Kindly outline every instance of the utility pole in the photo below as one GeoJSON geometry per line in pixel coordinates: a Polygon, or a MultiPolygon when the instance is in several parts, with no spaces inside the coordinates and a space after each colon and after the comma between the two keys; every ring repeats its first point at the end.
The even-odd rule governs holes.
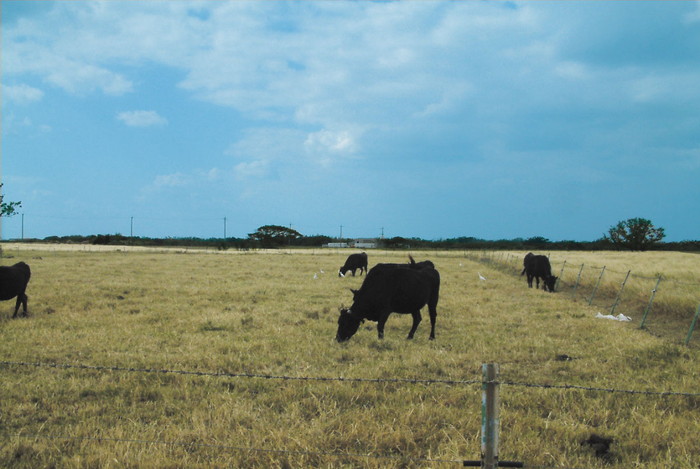
{"type": "Polygon", "coordinates": [[[224,228],[224,239],[228,238],[227,237],[227,218],[225,217],[223,218],[224,228]]]}
{"type": "Polygon", "coordinates": [[[343,235],[343,225],[340,225],[340,235],[339,239],[342,239],[343,235]]]}
{"type": "Polygon", "coordinates": [[[133,224],[134,216],[130,217],[130,237],[133,238],[133,224]]]}

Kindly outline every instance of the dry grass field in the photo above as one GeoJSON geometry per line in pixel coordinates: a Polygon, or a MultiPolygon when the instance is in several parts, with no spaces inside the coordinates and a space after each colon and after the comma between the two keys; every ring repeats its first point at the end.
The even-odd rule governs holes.
{"type": "MultiPolygon", "coordinates": [[[[337,271],[349,251],[202,252],[130,250],[108,251],[48,249],[23,250],[5,245],[3,266],[22,260],[30,264],[29,318],[10,320],[15,301],[0,304],[0,467],[118,468],[127,467],[295,467],[351,468],[460,467],[463,459],[480,459],[481,364],[497,362],[501,371],[501,460],[523,461],[528,466],[559,468],[663,468],[698,469],[700,465],[700,330],[688,346],[682,344],[696,305],[700,268],[697,255],[674,253],[552,253],[552,262],[557,273],[563,260],[623,272],[630,270],[653,280],[660,273],[676,293],[660,297],[652,310],[653,325],[667,321],[686,325],[667,335],[639,329],[639,312],[630,323],[594,318],[612,294],[600,292],[601,304],[588,305],[585,291],[572,293],[572,280],[565,274],[562,291],[552,294],[528,288],[518,269],[524,253],[509,253],[482,263],[478,252],[413,252],[417,260],[432,259],[443,277],[435,340],[430,342],[427,311],[413,341],[404,339],[411,325],[410,316],[391,315],[381,342],[374,323],[365,323],[351,340],[340,345],[334,341],[339,306],[351,304],[350,288],[359,288],[364,277],[338,278],[337,271]],[[598,456],[583,442],[593,434],[614,439],[608,454],[598,456]],[[591,389],[551,387],[569,385],[591,389]]],[[[408,261],[406,252],[368,251],[370,264],[408,261]]],[[[623,304],[637,295],[649,300],[649,286],[630,287],[623,304]]],[[[574,280],[579,268],[570,267],[574,280]]]]}

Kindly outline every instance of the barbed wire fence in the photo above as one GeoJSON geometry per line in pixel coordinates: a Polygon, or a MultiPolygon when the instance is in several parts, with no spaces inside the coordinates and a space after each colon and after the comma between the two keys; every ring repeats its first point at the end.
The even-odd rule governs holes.
{"type": "MultiPolygon", "coordinates": [[[[336,382],[349,383],[427,385],[468,386],[480,385],[483,391],[487,385],[518,387],[533,389],[550,389],[564,391],[581,391],[646,396],[662,399],[672,397],[681,397],[691,399],[700,399],[700,392],[694,392],[623,389],[566,384],[549,384],[514,381],[499,378],[489,381],[485,377],[465,380],[443,379],[322,377],[316,376],[293,376],[258,373],[240,373],[195,371],[159,368],[146,368],[68,363],[27,362],[4,360],[0,360],[0,368],[7,370],[25,368],[46,368],[60,370],[93,371],[109,373],[172,374],[199,377],[272,380],[298,382],[336,382]]],[[[123,443],[164,446],[177,446],[235,452],[263,453],[284,456],[309,456],[329,458],[344,458],[399,461],[417,464],[421,463],[470,466],[483,465],[483,453],[481,461],[447,458],[438,458],[403,455],[301,450],[290,450],[275,448],[264,448],[210,443],[200,443],[137,438],[122,438],[103,436],[81,436],[66,434],[51,434],[32,431],[21,431],[17,433],[0,432],[0,439],[37,439],[75,441],[95,443],[123,443]]],[[[492,467],[523,467],[535,469],[582,469],[569,466],[534,465],[521,462],[501,461],[492,467]]]]}
{"type": "MultiPolygon", "coordinates": [[[[666,277],[662,273],[654,276],[636,274],[631,270],[626,271],[616,270],[603,266],[570,263],[565,260],[550,259],[552,274],[558,277],[555,291],[560,295],[569,296],[572,300],[582,302],[601,309],[601,314],[613,316],[622,314],[630,318],[642,328],[655,335],[690,344],[700,317],[700,282],[666,277]]],[[[509,274],[520,276],[523,269],[523,257],[514,253],[485,251],[473,251],[463,254],[470,260],[485,264],[509,274]]]]}

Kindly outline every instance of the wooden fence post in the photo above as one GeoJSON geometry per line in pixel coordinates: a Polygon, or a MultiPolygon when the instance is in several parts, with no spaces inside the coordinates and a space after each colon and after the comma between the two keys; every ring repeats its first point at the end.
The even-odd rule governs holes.
{"type": "Polygon", "coordinates": [[[688,332],[688,334],[685,341],[685,345],[688,345],[690,341],[692,334],[697,322],[700,315],[700,304],[699,304],[695,314],[688,332]]]}
{"type": "Polygon", "coordinates": [[[616,308],[619,303],[621,296],[631,272],[631,270],[629,270],[623,282],[619,291],[616,299],[611,309],[610,314],[613,315],[616,308]]]}
{"type": "Polygon", "coordinates": [[[500,423],[499,412],[499,385],[498,381],[499,373],[499,368],[498,364],[482,364],[482,371],[483,376],[482,385],[482,430],[481,432],[482,440],[481,444],[482,462],[481,468],[492,469],[496,469],[498,465],[499,452],[498,448],[499,438],[499,427],[500,423]]]}
{"type": "Polygon", "coordinates": [[[590,298],[589,299],[588,304],[591,305],[595,295],[596,294],[602,279],[606,266],[603,266],[601,273],[598,279],[590,298]]]}
{"type": "Polygon", "coordinates": [[[640,326],[641,330],[645,328],[645,323],[649,312],[650,312],[654,299],[656,293],[660,282],[661,280],[661,275],[659,275],[655,286],[651,293],[651,296],[648,304],[643,314],[643,317],[640,326]]]}

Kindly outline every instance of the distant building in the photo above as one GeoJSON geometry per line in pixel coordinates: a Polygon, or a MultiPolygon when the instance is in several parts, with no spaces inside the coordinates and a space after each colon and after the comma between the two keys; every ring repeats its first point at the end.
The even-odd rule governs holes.
{"type": "Polygon", "coordinates": [[[324,248],[345,248],[368,249],[373,249],[378,247],[378,239],[356,239],[347,243],[343,242],[339,242],[324,244],[321,246],[324,248]]]}
{"type": "Polygon", "coordinates": [[[322,247],[327,248],[344,248],[351,247],[346,243],[339,242],[337,243],[333,243],[323,244],[322,247]]]}
{"type": "Polygon", "coordinates": [[[377,248],[377,239],[356,239],[350,243],[350,246],[359,249],[372,249],[377,248]]]}

